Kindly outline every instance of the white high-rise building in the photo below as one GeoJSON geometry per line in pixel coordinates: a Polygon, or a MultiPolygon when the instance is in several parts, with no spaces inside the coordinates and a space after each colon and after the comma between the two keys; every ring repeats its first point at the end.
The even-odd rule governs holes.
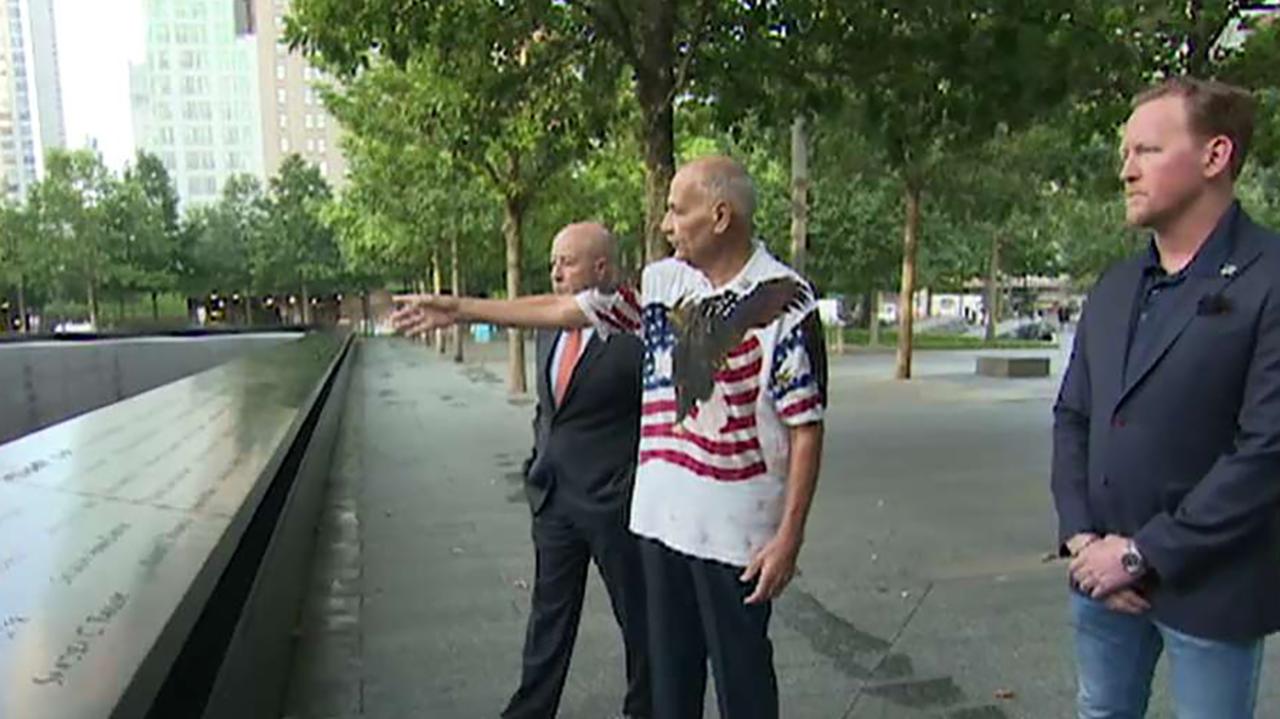
{"type": "Polygon", "coordinates": [[[320,90],[328,80],[298,52],[290,50],[283,41],[284,18],[289,9],[289,0],[236,0],[242,33],[256,37],[257,44],[264,168],[268,175],[275,174],[286,157],[294,153],[319,169],[331,186],[340,187],[344,184],[347,166],[341,145],[342,128],[324,107],[320,90]]]}
{"type": "Polygon", "coordinates": [[[13,200],[24,198],[27,189],[43,175],[45,151],[65,145],[52,0],[3,0],[3,25],[0,29],[0,197],[13,200]]]}
{"type": "Polygon", "coordinates": [[[157,155],[171,174],[183,204],[216,201],[227,178],[244,172],[262,178],[263,158],[258,97],[257,49],[253,38],[237,34],[236,6],[227,0],[144,0],[146,60],[132,72],[132,98],[134,133],[137,147],[157,155]]]}

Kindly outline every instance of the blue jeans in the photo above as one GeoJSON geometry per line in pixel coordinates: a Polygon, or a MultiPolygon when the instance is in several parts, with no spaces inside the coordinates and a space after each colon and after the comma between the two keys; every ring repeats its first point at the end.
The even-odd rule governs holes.
{"type": "Polygon", "coordinates": [[[1240,643],[1205,639],[1185,634],[1146,617],[1110,611],[1104,604],[1071,592],[1071,615],[1075,631],[1078,684],[1077,709],[1079,719],[1141,719],[1146,713],[1154,669],[1163,649],[1169,653],[1175,714],[1178,719],[1251,719],[1254,715],[1263,655],[1263,639],[1240,643]]]}

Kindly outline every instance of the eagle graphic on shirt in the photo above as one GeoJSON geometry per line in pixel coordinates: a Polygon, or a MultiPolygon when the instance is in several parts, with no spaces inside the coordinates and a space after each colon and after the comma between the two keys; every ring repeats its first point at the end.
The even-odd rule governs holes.
{"type": "Polygon", "coordinates": [[[672,309],[671,318],[675,333],[672,370],[677,402],[676,426],[680,424],[694,409],[697,403],[709,401],[715,390],[715,374],[725,368],[728,354],[743,342],[747,331],[768,326],[788,310],[801,309],[810,296],[809,287],[794,278],[784,277],[758,283],[751,291],[740,297],[730,292],[696,300],[680,299],[672,309]]]}

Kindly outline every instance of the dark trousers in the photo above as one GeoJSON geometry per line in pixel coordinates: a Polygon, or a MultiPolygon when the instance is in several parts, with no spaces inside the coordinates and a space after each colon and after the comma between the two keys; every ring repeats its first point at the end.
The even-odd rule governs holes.
{"type": "Polygon", "coordinates": [[[649,606],[650,650],[653,663],[654,719],[695,719],[702,718],[708,657],[714,675],[720,718],[725,719],[776,719],[779,715],[778,692],[768,631],[771,603],[745,605],[743,601],[755,587],[739,580],[743,568],[680,554],[653,540],[639,540],[649,606]]]}
{"type": "Polygon", "coordinates": [[[613,610],[622,632],[626,658],[627,690],[622,709],[627,715],[648,719],[652,714],[644,587],[636,537],[627,530],[625,505],[616,511],[590,512],[569,508],[553,494],[533,520],[532,534],[536,553],[536,574],[523,654],[521,684],[501,716],[505,719],[552,719],[557,714],[579,625],[589,562],[594,560],[609,595],[613,610]]]}

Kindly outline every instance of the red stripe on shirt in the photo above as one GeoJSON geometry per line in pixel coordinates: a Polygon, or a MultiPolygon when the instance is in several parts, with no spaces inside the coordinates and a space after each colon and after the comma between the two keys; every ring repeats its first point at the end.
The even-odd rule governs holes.
{"type": "Polygon", "coordinates": [[[639,315],[641,311],[640,302],[634,290],[627,286],[619,286],[617,292],[636,314],[639,315]]]}
{"type": "Polygon", "coordinates": [[[754,376],[760,372],[763,362],[758,358],[746,365],[716,372],[714,378],[716,382],[725,383],[741,381],[754,376]]]}
{"type": "Polygon", "coordinates": [[[726,433],[751,429],[756,427],[756,415],[754,413],[741,417],[733,417],[727,420],[725,424],[720,431],[726,433]]]}
{"type": "Polygon", "coordinates": [[[640,328],[640,322],[619,312],[617,307],[608,307],[604,314],[604,318],[609,320],[618,327],[627,331],[632,332],[640,328]]]}
{"type": "Polygon", "coordinates": [[[689,470],[696,475],[720,481],[742,481],[766,474],[767,470],[763,460],[744,467],[729,469],[717,467],[700,461],[684,453],[673,450],[642,450],[639,455],[639,460],[641,464],[651,461],[662,461],[677,465],[689,470]]]}
{"type": "Polygon", "coordinates": [[[759,393],[758,387],[738,394],[728,394],[724,396],[725,403],[730,406],[741,405],[746,405],[754,403],[758,397],[759,393]]]}
{"type": "Polygon", "coordinates": [[[821,396],[813,396],[786,407],[780,410],[779,415],[782,417],[791,417],[807,411],[821,404],[822,400],[821,396]]]}
{"type": "Polygon", "coordinates": [[[758,340],[754,337],[750,337],[729,352],[727,356],[730,358],[735,358],[749,353],[759,348],[760,344],[758,340]]]}
{"type": "Polygon", "coordinates": [[[673,425],[667,424],[642,426],[642,437],[673,439],[690,443],[711,454],[723,456],[730,456],[748,452],[760,450],[760,444],[757,438],[739,441],[720,442],[695,434],[685,431],[676,431],[673,425]]]}
{"type": "Polygon", "coordinates": [[[656,400],[658,401],[647,402],[642,405],[642,414],[652,414],[664,412],[676,411],[678,403],[674,400],[656,400]]]}

